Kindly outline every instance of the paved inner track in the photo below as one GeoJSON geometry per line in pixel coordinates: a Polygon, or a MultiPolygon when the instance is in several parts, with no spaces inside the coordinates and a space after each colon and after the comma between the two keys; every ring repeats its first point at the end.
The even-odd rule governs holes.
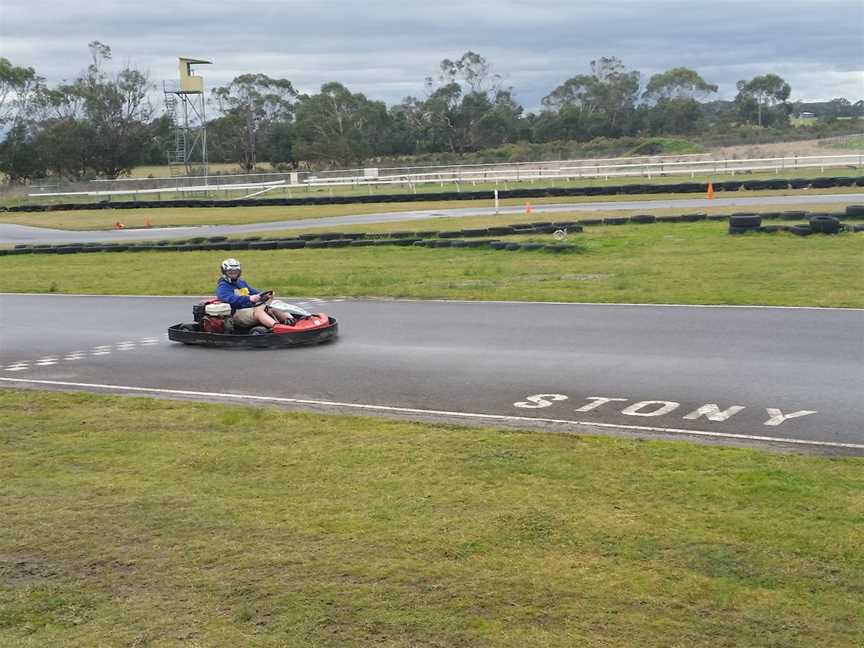
{"type": "MultiPolygon", "coordinates": [[[[231,225],[114,230],[70,231],[0,223],[0,244],[49,243],[70,243],[147,240],[196,236],[213,236],[236,235],[255,232],[378,223],[398,223],[444,217],[488,216],[496,214],[492,205],[488,207],[470,207],[439,210],[424,210],[381,213],[312,219],[231,225]]],[[[624,210],[699,209],[710,207],[744,207],[760,205],[787,205],[864,202],[864,194],[858,193],[809,195],[697,199],[623,201],[555,204],[538,204],[533,207],[534,213],[554,215],[562,213],[624,210]]],[[[520,206],[506,206],[499,209],[501,215],[524,215],[524,208],[520,206]]],[[[250,208],[250,218],[254,218],[254,208],[250,208]]],[[[122,211],[117,211],[118,217],[122,219],[122,211]]]]}
{"type": "Polygon", "coordinates": [[[259,402],[356,414],[390,414],[425,420],[458,421],[564,431],[626,433],[707,439],[744,445],[765,444],[812,450],[864,455],[864,310],[662,306],[336,300],[308,304],[339,319],[341,337],[331,345],[274,351],[203,349],[169,342],[164,332],[169,324],[190,320],[192,298],[44,296],[0,294],[0,386],[78,389],[246,403],[259,402]]]}

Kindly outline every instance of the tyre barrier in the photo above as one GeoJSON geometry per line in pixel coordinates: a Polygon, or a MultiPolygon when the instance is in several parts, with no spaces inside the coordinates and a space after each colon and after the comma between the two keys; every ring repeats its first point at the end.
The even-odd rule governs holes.
{"type": "Polygon", "coordinates": [[[836,178],[820,178],[813,180],[810,184],[810,188],[832,188],[836,186],[836,178]]]}
{"type": "Polygon", "coordinates": [[[810,216],[809,221],[809,226],[813,233],[836,234],[841,230],[840,220],[830,215],[820,214],[810,216]]]}
{"type": "Polygon", "coordinates": [[[786,211],[780,213],[780,219],[789,221],[790,220],[803,220],[806,216],[806,211],[786,211]]]}
{"type": "MultiPolygon", "coordinates": [[[[329,232],[304,234],[288,238],[266,238],[252,236],[239,240],[222,236],[200,237],[176,241],[165,240],[123,244],[117,243],[17,244],[11,249],[0,249],[0,255],[7,256],[25,254],[70,254],[103,252],[182,251],[226,251],[355,247],[386,245],[398,246],[455,247],[477,248],[489,247],[491,243],[505,243],[497,239],[475,237],[514,235],[549,234],[564,228],[570,233],[582,232],[585,226],[599,225],[644,224],[659,222],[675,222],[720,221],[729,219],[729,234],[738,234],[750,231],[769,233],[788,231],[800,235],[815,233],[837,234],[843,231],[854,232],[864,231],[864,225],[843,224],[841,218],[853,219],[864,218],[864,205],[848,205],[842,213],[791,211],[759,214],[740,212],[731,215],[695,213],[676,216],[655,216],[651,214],[639,214],[629,217],[612,217],[574,221],[522,223],[486,228],[467,228],[462,230],[413,232],[403,231],[367,234],[362,232],[342,233],[329,232]],[[807,221],[791,227],[784,225],[762,227],[762,220],[807,221]]],[[[519,249],[538,249],[545,247],[543,243],[521,243],[519,249]]]]}
{"type": "MultiPolygon", "coordinates": [[[[300,240],[295,241],[279,241],[277,244],[277,249],[303,249],[306,245],[306,241],[300,240]]],[[[353,241],[353,243],[370,243],[367,241],[353,241]]]]}
{"type": "Polygon", "coordinates": [[[630,217],[630,221],[634,223],[641,224],[647,224],[654,223],[656,219],[655,215],[649,214],[638,214],[630,217]]]}
{"type": "Polygon", "coordinates": [[[734,228],[740,228],[749,229],[761,227],[761,217],[755,214],[743,213],[733,214],[729,219],[730,232],[734,228]]]}

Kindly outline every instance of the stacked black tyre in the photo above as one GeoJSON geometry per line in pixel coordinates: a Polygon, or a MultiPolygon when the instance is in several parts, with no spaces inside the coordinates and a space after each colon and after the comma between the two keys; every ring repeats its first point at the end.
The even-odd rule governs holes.
{"type": "Polygon", "coordinates": [[[751,213],[737,213],[730,216],[728,234],[740,234],[753,231],[758,231],[761,226],[761,216],[751,213]]]}
{"type": "Polygon", "coordinates": [[[809,217],[809,227],[813,233],[836,234],[841,231],[841,224],[839,219],[833,216],[822,214],[815,214],[809,217]]]}

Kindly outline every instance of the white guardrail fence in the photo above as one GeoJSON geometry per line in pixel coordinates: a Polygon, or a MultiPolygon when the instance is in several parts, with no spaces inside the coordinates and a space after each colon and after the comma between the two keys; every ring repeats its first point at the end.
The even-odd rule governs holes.
{"type": "Polygon", "coordinates": [[[418,186],[437,184],[471,185],[527,182],[531,183],[559,180],[569,181],[626,177],[654,178],[668,176],[695,177],[733,175],[737,173],[776,173],[817,169],[821,172],[831,168],[861,168],[864,164],[864,155],[857,154],[714,160],[706,158],[708,154],[554,161],[544,162],[461,165],[433,167],[371,168],[315,172],[276,172],[189,177],[139,178],[90,181],[93,188],[81,191],[50,192],[42,191],[28,193],[29,197],[87,196],[91,197],[140,196],[159,194],[207,194],[223,192],[248,192],[243,198],[251,198],[280,188],[286,192],[326,187],[368,187],[370,194],[375,186],[400,185],[416,192],[418,186]]]}

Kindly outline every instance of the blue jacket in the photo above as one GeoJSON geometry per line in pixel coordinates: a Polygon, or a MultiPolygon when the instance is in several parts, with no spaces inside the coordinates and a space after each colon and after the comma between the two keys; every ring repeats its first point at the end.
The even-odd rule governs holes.
{"type": "Polygon", "coordinates": [[[217,298],[221,301],[230,304],[233,311],[245,308],[253,307],[256,305],[249,299],[249,295],[259,294],[260,291],[252,287],[241,278],[238,278],[236,282],[230,282],[223,276],[218,281],[216,293],[217,298]]]}

